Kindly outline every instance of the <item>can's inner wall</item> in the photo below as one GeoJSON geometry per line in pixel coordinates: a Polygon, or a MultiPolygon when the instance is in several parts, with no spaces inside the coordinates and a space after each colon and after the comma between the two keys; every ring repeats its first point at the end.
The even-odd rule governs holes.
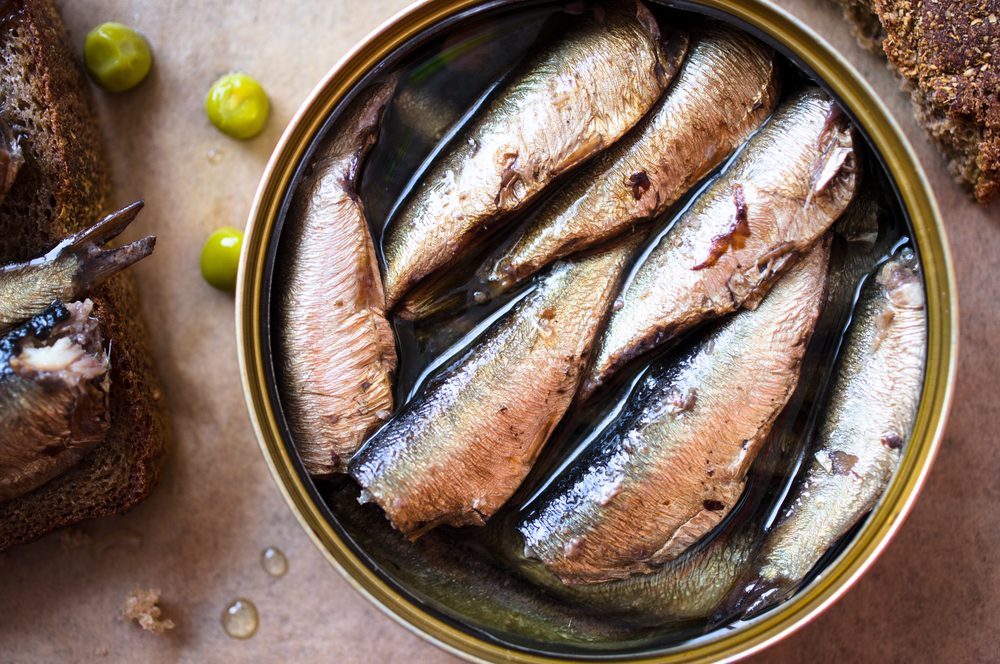
{"type": "MultiPolygon", "coordinates": [[[[709,632],[700,624],[647,627],[570,605],[519,579],[473,539],[452,530],[439,528],[413,545],[393,530],[377,507],[357,504],[357,488],[347,479],[314,484],[296,461],[297,471],[328,521],[347,546],[401,595],[443,620],[479,638],[532,653],[579,657],[594,657],[671,652],[718,637],[732,626],[709,632]]],[[[522,3],[514,10],[497,1],[455,16],[405,45],[360,84],[358,90],[388,71],[405,70],[407,81],[396,96],[405,100],[410,115],[404,118],[397,103],[390,108],[380,139],[365,164],[361,192],[374,236],[378,237],[395,201],[404,193],[409,179],[456,119],[529,48],[544,28],[544,21],[560,6],[546,2],[522,3]],[[419,124],[411,121],[422,113],[427,115],[419,124]]],[[[272,368],[282,362],[268,331],[282,300],[284,266],[291,251],[286,216],[290,199],[309,164],[311,153],[336,126],[338,111],[350,103],[343,99],[312,143],[293,178],[272,235],[264,278],[269,305],[264,326],[264,348],[270,349],[269,381],[271,402],[281,426],[283,440],[295,459],[291,435],[282,416],[281,385],[272,368]]],[[[880,164],[881,158],[869,143],[869,171],[877,175],[891,207],[900,238],[913,235],[895,186],[880,164]]],[[[681,2],[657,9],[658,19],[690,26],[704,20],[697,5],[681,2]]],[[[814,76],[798,70],[788,50],[755,31],[782,54],[789,79],[814,76]]],[[[825,557],[818,571],[849,547],[862,523],[825,557]]],[[[400,372],[401,391],[421,367],[404,363],[400,372]]],[[[736,20],[716,14],[712,19],[736,20]]],[[[739,518],[739,508],[729,518],[739,518]]]]}

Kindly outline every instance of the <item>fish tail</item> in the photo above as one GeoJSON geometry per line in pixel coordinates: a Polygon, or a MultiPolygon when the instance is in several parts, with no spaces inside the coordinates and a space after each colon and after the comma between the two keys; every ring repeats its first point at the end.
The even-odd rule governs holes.
{"type": "Polygon", "coordinates": [[[110,214],[91,226],[67,238],[53,249],[48,255],[47,259],[58,260],[73,256],[79,263],[75,276],[75,285],[78,293],[82,293],[114,274],[126,268],[150,254],[155,246],[155,236],[148,236],[118,248],[105,248],[106,244],[121,234],[134,220],[144,205],[144,201],[140,199],[110,214]]]}
{"type": "Polygon", "coordinates": [[[144,206],[144,200],[140,199],[108,215],[93,225],[69,237],[55,248],[60,254],[72,248],[78,249],[90,244],[103,245],[121,234],[133,221],[144,206]]]}
{"type": "Polygon", "coordinates": [[[123,270],[152,253],[155,245],[156,236],[147,236],[128,244],[112,249],[96,249],[88,252],[82,259],[78,274],[78,278],[85,288],[98,284],[114,274],[123,270]]]}
{"type": "Polygon", "coordinates": [[[716,608],[709,619],[709,627],[715,627],[734,620],[745,620],[753,618],[787,598],[795,589],[795,585],[754,575],[745,577],[736,583],[716,608]]]}

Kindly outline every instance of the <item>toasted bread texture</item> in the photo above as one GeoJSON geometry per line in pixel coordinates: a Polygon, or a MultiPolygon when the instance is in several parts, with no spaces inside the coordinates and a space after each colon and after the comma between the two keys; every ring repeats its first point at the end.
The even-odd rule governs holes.
{"type": "MultiPolygon", "coordinates": [[[[65,236],[93,223],[106,212],[110,186],[96,121],[80,66],[73,56],[68,37],[52,0],[9,0],[0,4],[0,113],[20,136],[26,159],[11,191],[0,207],[0,263],[37,256],[65,236]]],[[[112,368],[111,427],[105,440],[68,472],[20,498],[0,504],[0,550],[36,538],[58,528],[87,519],[126,511],[148,495],[157,481],[167,438],[166,421],[132,276],[126,273],[115,276],[92,293],[105,337],[110,340],[112,368]]]]}
{"type": "Polygon", "coordinates": [[[918,120],[948,159],[952,174],[968,185],[979,202],[988,203],[1000,196],[1000,73],[994,60],[1000,56],[1000,17],[995,0],[965,0],[961,2],[922,2],[918,0],[838,0],[860,43],[869,50],[882,50],[910,93],[918,120]]]}

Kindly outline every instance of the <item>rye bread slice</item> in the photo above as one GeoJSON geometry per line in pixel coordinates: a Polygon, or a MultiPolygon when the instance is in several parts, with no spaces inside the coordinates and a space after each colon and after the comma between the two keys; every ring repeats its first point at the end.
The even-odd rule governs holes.
{"type": "Polygon", "coordinates": [[[870,50],[883,52],[891,66],[901,77],[904,89],[910,92],[917,118],[944,154],[955,177],[968,185],[979,202],[988,203],[1000,195],[1000,42],[1000,5],[994,0],[964,0],[960,2],[908,0],[838,0],[860,43],[870,50]]]}
{"type": "MultiPolygon", "coordinates": [[[[65,236],[93,223],[107,211],[109,179],[97,123],[80,66],[72,52],[66,32],[52,0],[0,1],[0,112],[21,136],[26,161],[0,210],[0,263],[36,256],[65,236]]],[[[21,498],[0,504],[0,550],[34,539],[56,529],[86,519],[118,513],[129,509],[148,495],[157,481],[166,443],[166,420],[151,358],[146,328],[142,319],[134,281],[127,272],[111,279],[92,293],[105,338],[111,341],[112,377],[111,399],[112,421],[106,440],[71,470],[21,498]]]]}

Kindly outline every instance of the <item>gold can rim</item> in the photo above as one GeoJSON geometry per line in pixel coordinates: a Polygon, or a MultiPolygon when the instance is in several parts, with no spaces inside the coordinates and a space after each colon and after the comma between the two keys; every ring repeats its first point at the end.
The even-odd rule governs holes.
{"type": "MultiPolygon", "coordinates": [[[[792,599],[747,626],[683,649],[645,655],[623,655],[617,661],[650,662],[728,661],[746,657],[791,634],[833,604],[870,567],[898,529],[920,492],[940,443],[953,396],[958,350],[958,300],[950,251],[936,201],[917,158],[897,123],[860,74],[815,32],[768,0],[685,0],[677,5],[734,19],[787,50],[848,107],[882,157],[908,215],[924,269],[928,314],[928,349],[922,396],[913,435],[895,476],[878,507],[844,553],[826,568],[820,578],[792,599]]],[[[399,47],[434,25],[474,7],[498,4],[489,0],[422,0],[385,21],[333,66],[301,105],[279,141],[263,173],[247,222],[236,293],[236,334],[241,376],[252,427],[273,477],[290,508],[328,560],[356,590],[404,627],[451,653],[473,661],[551,662],[559,659],[528,652],[481,639],[442,620],[414,604],[369,569],[332,528],[299,475],[283,438],[270,399],[261,331],[264,271],[268,246],[284,195],[304,154],[332,111],[360,80],[399,47]]]]}

